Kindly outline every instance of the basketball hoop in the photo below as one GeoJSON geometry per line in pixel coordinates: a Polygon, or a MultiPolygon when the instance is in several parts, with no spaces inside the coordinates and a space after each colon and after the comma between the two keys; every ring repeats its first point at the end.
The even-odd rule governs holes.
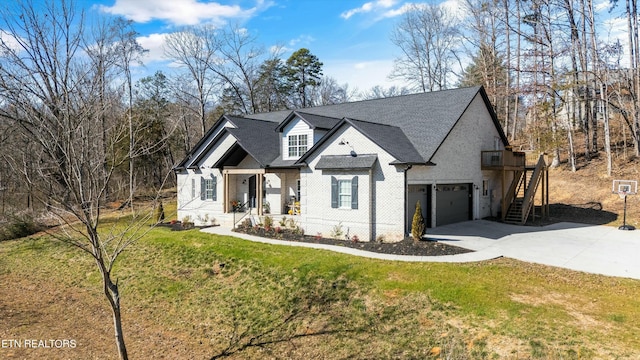
{"type": "Polygon", "coordinates": [[[627,196],[630,195],[635,195],[637,192],[637,181],[633,180],[613,180],[612,189],[612,193],[616,193],[619,195],[620,199],[624,200],[624,206],[623,225],[618,228],[620,230],[635,230],[634,226],[626,224],[627,196]]]}
{"type": "Polygon", "coordinates": [[[627,195],[627,191],[619,191],[618,194],[621,200],[622,198],[623,200],[625,199],[627,195]]]}

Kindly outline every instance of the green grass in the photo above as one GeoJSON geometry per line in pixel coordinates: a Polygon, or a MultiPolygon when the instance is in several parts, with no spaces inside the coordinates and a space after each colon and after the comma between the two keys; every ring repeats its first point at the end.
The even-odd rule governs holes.
{"type": "MultiPolygon", "coordinates": [[[[165,328],[188,334],[193,340],[211,344],[209,356],[220,355],[242,358],[262,357],[266,353],[295,357],[298,351],[310,357],[329,358],[427,358],[434,347],[441,348],[440,357],[458,359],[529,358],[538,359],[633,358],[640,346],[637,335],[640,322],[640,281],[591,275],[503,259],[489,262],[468,264],[408,263],[372,260],[325,251],[254,243],[234,238],[209,235],[194,230],[178,232],[156,227],[121,256],[112,273],[119,281],[126,317],[138,316],[165,328]]],[[[40,280],[55,279],[66,286],[93,289],[100,283],[90,257],[66,245],[46,240],[23,239],[0,243],[0,275],[25,276],[40,280]]]]}

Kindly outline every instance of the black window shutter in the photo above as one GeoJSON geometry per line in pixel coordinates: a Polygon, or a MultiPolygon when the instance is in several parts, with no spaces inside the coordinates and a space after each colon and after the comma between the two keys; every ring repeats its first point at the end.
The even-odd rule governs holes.
{"type": "Polygon", "coordinates": [[[213,192],[212,199],[213,201],[217,201],[217,177],[213,175],[212,174],[213,188],[213,192]]]}
{"type": "Polygon", "coordinates": [[[338,180],[334,177],[332,175],[331,180],[331,207],[334,208],[338,208],[338,197],[339,192],[338,187],[338,180]]]}
{"type": "Polygon", "coordinates": [[[354,209],[358,209],[358,176],[354,176],[351,182],[352,188],[351,201],[352,199],[351,208],[354,209]]]}
{"type": "Polygon", "coordinates": [[[202,176],[200,180],[201,185],[200,194],[200,198],[201,200],[205,200],[206,198],[206,189],[205,178],[203,177],[202,176]]]}

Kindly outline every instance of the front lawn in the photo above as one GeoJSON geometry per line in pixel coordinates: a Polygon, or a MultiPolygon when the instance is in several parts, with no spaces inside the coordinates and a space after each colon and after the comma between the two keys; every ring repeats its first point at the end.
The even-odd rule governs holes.
{"type": "MultiPolygon", "coordinates": [[[[441,358],[446,359],[584,359],[601,358],[636,359],[640,353],[640,311],[640,281],[592,275],[505,259],[467,264],[409,263],[372,260],[319,250],[260,244],[229,237],[220,237],[193,230],[173,232],[166,228],[156,228],[124,254],[114,271],[122,293],[124,330],[131,358],[204,359],[213,358],[252,359],[258,358],[333,359],[441,358]]],[[[42,238],[0,242],[0,297],[1,339],[75,339],[79,345],[72,349],[0,348],[0,358],[117,358],[110,316],[91,259],[74,248],[42,238]]]]}

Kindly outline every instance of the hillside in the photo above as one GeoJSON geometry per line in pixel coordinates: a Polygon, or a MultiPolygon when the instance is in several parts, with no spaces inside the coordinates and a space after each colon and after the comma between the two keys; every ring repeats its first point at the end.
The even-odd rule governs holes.
{"type": "MultiPolygon", "coordinates": [[[[623,155],[616,155],[613,162],[612,175],[607,177],[606,163],[603,152],[587,162],[583,158],[578,158],[577,171],[573,172],[566,161],[562,162],[560,166],[549,170],[549,188],[550,218],[545,221],[536,220],[533,224],[543,224],[548,222],[569,221],[617,226],[622,225],[624,202],[619,196],[611,192],[613,179],[640,180],[640,160],[628,154],[626,160],[623,155]]],[[[640,196],[628,196],[627,203],[627,223],[640,228],[640,209],[638,205],[640,201],[640,196]]],[[[537,194],[537,204],[541,195],[537,194]]]]}

